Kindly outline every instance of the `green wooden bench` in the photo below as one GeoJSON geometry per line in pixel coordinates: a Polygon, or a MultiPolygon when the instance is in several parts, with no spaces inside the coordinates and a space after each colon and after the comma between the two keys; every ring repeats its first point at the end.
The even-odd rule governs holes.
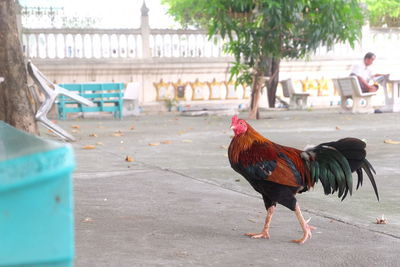
{"type": "Polygon", "coordinates": [[[85,84],[59,84],[59,86],[76,93],[85,98],[95,103],[94,107],[85,106],[74,100],[61,94],[58,99],[58,118],[62,120],[66,120],[66,114],[76,112],[113,112],[115,118],[119,118],[122,119],[123,96],[125,85],[124,83],[89,83],[85,84]]]}

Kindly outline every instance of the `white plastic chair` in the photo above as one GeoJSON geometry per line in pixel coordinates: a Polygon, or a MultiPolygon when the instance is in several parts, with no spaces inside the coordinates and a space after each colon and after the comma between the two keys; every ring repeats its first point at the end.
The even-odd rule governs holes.
{"type": "MultiPolygon", "coordinates": [[[[45,96],[45,99],[37,111],[35,117],[37,121],[41,122],[44,126],[52,131],[60,137],[67,140],[72,141],[77,140],[71,135],[60,127],[52,122],[47,118],[47,114],[56,100],[58,95],[64,95],[69,97],[73,99],[82,104],[89,106],[95,106],[94,103],[86,99],[55,84],[50,81],[29,61],[27,65],[28,71],[30,75],[37,85],[43,92],[45,96]]],[[[31,90],[32,93],[37,100],[38,98],[36,92],[37,91],[31,90]]]]}

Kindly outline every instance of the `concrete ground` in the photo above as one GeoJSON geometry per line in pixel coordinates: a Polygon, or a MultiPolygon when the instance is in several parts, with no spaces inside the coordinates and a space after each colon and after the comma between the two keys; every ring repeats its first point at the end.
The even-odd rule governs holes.
{"type": "MultiPolygon", "coordinates": [[[[261,198],[242,178],[230,168],[227,156],[227,149],[232,133],[230,129],[230,116],[186,117],[171,113],[156,115],[144,115],[117,120],[110,117],[99,119],[76,119],[59,122],[62,127],[72,133],[79,141],[71,144],[75,150],[77,168],[74,174],[75,202],[76,254],[75,266],[311,266],[400,266],[400,195],[398,191],[400,187],[400,144],[384,143],[388,139],[400,141],[400,113],[366,114],[362,115],[344,114],[335,109],[307,111],[262,111],[262,119],[248,122],[271,141],[301,149],[310,144],[316,144],[349,136],[366,139],[368,158],[377,171],[376,179],[381,199],[377,202],[370,181],[365,180],[363,186],[343,202],[335,195],[325,196],[319,183],[313,191],[297,196],[305,218],[311,217],[311,225],[318,227],[313,233],[313,238],[302,245],[291,243],[291,239],[302,237],[302,232],[294,213],[280,205],[272,221],[269,240],[255,240],[245,237],[242,233],[260,231],[265,218],[265,209],[261,198]],[[376,218],[383,215],[387,218],[388,224],[376,224],[376,218]],[[125,160],[127,156],[132,158],[132,163],[125,160]]],[[[46,131],[44,137],[53,138],[46,131]]]]}

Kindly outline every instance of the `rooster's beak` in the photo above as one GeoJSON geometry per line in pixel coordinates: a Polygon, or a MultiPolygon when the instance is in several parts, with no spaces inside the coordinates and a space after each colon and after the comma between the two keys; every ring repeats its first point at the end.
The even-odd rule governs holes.
{"type": "Polygon", "coordinates": [[[231,125],[230,129],[234,130],[235,128],[235,126],[233,125],[231,125]]]}

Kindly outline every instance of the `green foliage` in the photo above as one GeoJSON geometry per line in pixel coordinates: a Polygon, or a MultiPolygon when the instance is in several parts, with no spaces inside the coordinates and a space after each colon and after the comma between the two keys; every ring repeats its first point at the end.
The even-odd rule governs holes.
{"type": "Polygon", "coordinates": [[[324,45],[329,48],[338,42],[349,42],[352,46],[360,36],[363,23],[362,12],[357,0],[227,0],[163,0],[169,7],[169,13],[177,19],[182,25],[208,28],[209,35],[213,36],[218,34],[227,39],[226,50],[234,56],[235,62],[231,70],[232,75],[243,75],[239,78],[250,84],[254,74],[265,74],[268,68],[264,63],[268,58],[287,59],[302,58],[315,51],[319,46],[324,45]]]}
{"type": "Polygon", "coordinates": [[[172,111],[172,108],[176,106],[179,103],[177,99],[175,98],[166,98],[165,100],[164,98],[164,103],[168,111],[172,111]]]}
{"type": "Polygon", "coordinates": [[[371,26],[382,27],[380,26],[395,27],[400,27],[400,0],[365,0],[368,8],[368,13],[371,26]]]}

